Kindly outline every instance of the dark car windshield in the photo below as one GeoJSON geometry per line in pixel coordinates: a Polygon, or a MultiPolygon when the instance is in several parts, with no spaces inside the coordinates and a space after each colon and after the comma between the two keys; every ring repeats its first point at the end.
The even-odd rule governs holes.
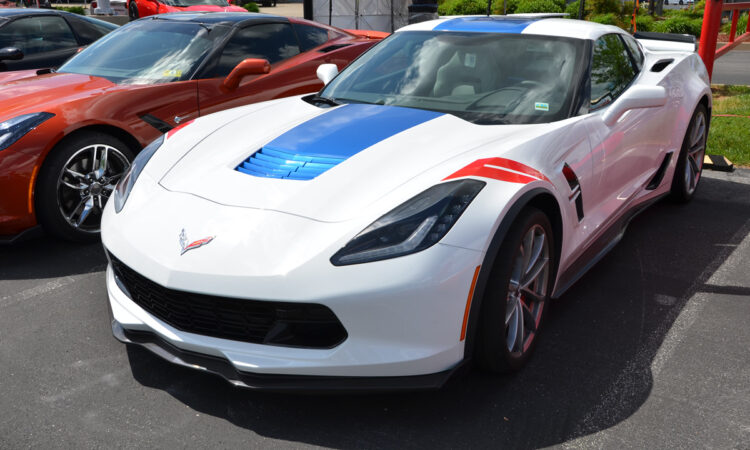
{"type": "Polygon", "coordinates": [[[190,79],[210,51],[221,32],[221,26],[211,30],[201,24],[185,22],[174,22],[156,19],[133,22],[103,37],[61,66],[58,72],[99,76],[119,84],[151,84],[185,80],[190,79]]]}
{"type": "Polygon", "coordinates": [[[393,105],[445,112],[479,124],[526,123],[539,123],[560,120],[568,117],[575,89],[581,76],[584,41],[555,37],[511,34],[417,31],[396,33],[373,48],[349,66],[322,91],[321,95],[337,101],[393,105]]]}

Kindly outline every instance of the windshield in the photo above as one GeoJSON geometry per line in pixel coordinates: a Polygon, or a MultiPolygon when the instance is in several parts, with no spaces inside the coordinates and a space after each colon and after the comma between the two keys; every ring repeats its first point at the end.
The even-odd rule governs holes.
{"type": "Polygon", "coordinates": [[[217,29],[210,30],[198,23],[173,22],[162,20],[144,20],[129,24],[103,37],[61,66],[58,72],[99,76],[119,84],[156,84],[190,79],[197,68],[212,48],[214,41],[221,32],[217,29]]]}
{"type": "Polygon", "coordinates": [[[224,7],[230,6],[226,0],[159,0],[163,3],[170,6],[184,7],[206,5],[214,5],[224,7]]]}
{"type": "Polygon", "coordinates": [[[584,41],[555,37],[491,33],[412,31],[396,33],[373,48],[349,66],[322,91],[321,95],[341,102],[373,103],[417,108],[449,113],[478,124],[527,123],[549,122],[568,118],[573,95],[582,71],[580,62],[582,58],[584,41]]]}

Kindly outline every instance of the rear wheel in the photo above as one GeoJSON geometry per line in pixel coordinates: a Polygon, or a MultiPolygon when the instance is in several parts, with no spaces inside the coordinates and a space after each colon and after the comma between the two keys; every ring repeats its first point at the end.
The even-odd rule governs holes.
{"type": "Polygon", "coordinates": [[[699,104],[692,117],[683,142],[674,173],[671,189],[671,197],[678,202],[687,202],[692,199],[701,177],[705,152],[708,129],[708,124],[706,108],[701,104],[699,104]]]}
{"type": "Polygon", "coordinates": [[[140,17],[139,16],[137,5],[135,0],[132,0],[129,5],[128,12],[130,22],[136,20],[140,17]]]}
{"type": "Polygon", "coordinates": [[[35,193],[37,218],[47,232],[62,238],[77,241],[90,241],[98,238],[102,211],[116,184],[128,169],[134,156],[133,151],[117,138],[107,134],[96,132],[90,132],[77,135],[63,141],[52,150],[40,171],[35,193]]]}
{"type": "Polygon", "coordinates": [[[550,223],[545,214],[536,208],[526,208],[521,213],[504,240],[496,259],[482,304],[477,353],[479,363],[483,368],[499,373],[517,370],[525,364],[534,348],[548,303],[552,281],[555,245],[550,223]]]}

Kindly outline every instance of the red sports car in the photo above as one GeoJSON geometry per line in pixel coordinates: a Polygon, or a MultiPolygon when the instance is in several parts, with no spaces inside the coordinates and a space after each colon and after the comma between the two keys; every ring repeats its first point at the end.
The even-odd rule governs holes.
{"type": "Polygon", "coordinates": [[[226,0],[128,0],[127,4],[129,19],[132,21],[144,17],[157,14],[188,11],[195,12],[201,11],[208,12],[248,12],[243,8],[232,4],[226,0]]]}
{"type": "Polygon", "coordinates": [[[181,13],[155,16],[127,24],[87,47],[53,73],[38,75],[31,71],[18,74],[15,80],[0,84],[0,241],[14,239],[39,224],[55,235],[74,240],[97,238],[102,208],[117,182],[140,149],[163,133],[198,116],[251,103],[317,91],[323,86],[316,76],[318,65],[331,62],[342,68],[379,40],[308,21],[266,15],[242,13],[181,13]]]}

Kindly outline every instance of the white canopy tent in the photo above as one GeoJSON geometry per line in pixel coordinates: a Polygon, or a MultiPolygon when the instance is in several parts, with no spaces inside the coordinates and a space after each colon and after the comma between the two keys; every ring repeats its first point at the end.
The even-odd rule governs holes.
{"type": "Polygon", "coordinates": [[[364,29],[391,32],[408,24],[408,6],[412,0],[312,0],[313,14],[312,19],[318,22],[327,24],[346,29],[364,29]]]}

